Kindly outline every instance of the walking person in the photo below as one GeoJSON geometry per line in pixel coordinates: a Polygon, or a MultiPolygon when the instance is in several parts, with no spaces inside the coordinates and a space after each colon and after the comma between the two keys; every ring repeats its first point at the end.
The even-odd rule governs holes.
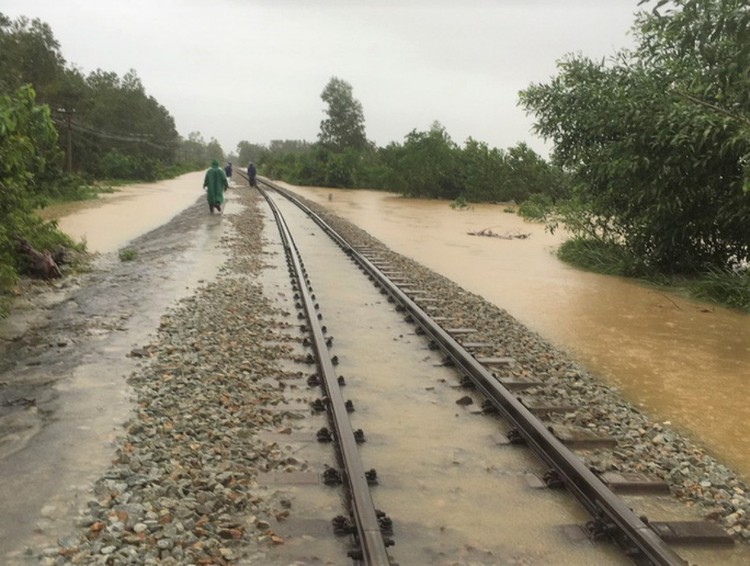
{"type": "Polygon", "coordinates": [[[225,174],[228,179],[232,177],[232,163],[228,161],[224,169],[225,174]]]}
{"type": "Polygon", "coordinates": [[[248,166],[247,170],[248,180],[250,187],[256,187],[256,169],[255,165],[251,162],[248,166]]]}
{"type": "Polygon", "coordinates": [[[203,188],[207,191],[207,198],[210,211],[213,215],[214,209],[221,212],[221,207],[224,202],[224,190],[229,188],[228,181],[225,172],[219,166],[218,160],[214,159],[210,167],[207,171],[204,178],[203,188]]]}

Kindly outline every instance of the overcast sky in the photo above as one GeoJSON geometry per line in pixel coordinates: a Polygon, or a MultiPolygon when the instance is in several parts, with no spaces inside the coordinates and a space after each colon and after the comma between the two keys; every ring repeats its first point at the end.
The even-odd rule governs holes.
{"type": "Polygon", "coordinates": [[[454,141],[461,144],[469,137],[503,149],[523,140],[546,157],[548,146],[530,132],[532,121],[517,104],[519,90],[555,75],[555,62],[569,52],[580,52],[598,60],[632,44],[631,29],[638,0],[262,0],[0,0],[0,11],[13,19],[23,15],[49,23],[67,61],[87,74],[98,68],[121,75],[134,68],[149,95],[154,96],[174,116],[179,133],[185,136],[199,130],[206,141],[215,136],[226,152],[233,151],[240,140],[266,144],[273,139],[316,139],[325,106],[319,96],[332,75],[348,82],[363,107],[367,137],[380,146],[401,141],[413,129],[425,131],[435,119],[442,123],[454,141]]]}

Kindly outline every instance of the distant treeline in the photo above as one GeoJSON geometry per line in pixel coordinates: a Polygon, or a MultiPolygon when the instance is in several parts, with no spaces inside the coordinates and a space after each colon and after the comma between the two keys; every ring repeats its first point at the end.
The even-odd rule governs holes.
{"type": "Polygon", "coordinates": [[[461,198],[473,202],[523,202],[534,194],[546,195],[553,200],[566,197],[569,191],[568,180],[562,171],[549,163],[522,142],[506,150],[491,148],[485,143],[470,139],[461,147],[454,143],[440,124],[436,124],[427,132],[411,131],[403,143],[392,143],[382,148],[334,150],[321,144],[310,144],[305,151],[288,153],[271,151],[259,153],[259,160],[264,174],[298,184],[333,187],[381,189],[396,192],[406,196],[455,200],[461,198]]]}
{"type": "Polygon", "coordinates": [[[393,142],[381,148],[366,139],[364,116],[361,105],[352,95],[352,88],[346,81],[333,77],[320,96],[328,106],[316,144],[300,141],[276,141],[267,146],[243,141],[237,146],[238,160],[242,165],[253,160],[263,174],[298,184],[332,187],[381,189],[396,192],[407,196],[481,202],[524,202],[533,195],[538,195],[551,202],[568,197],[570,189],[568,178],[560,168],[548,162],[522,142],[506,150],[494,148],[470,138],[462,147],[453,142],[444,127],[436,120],[427,132],[414,130],[407,134],[403,143],[393,142]]]}

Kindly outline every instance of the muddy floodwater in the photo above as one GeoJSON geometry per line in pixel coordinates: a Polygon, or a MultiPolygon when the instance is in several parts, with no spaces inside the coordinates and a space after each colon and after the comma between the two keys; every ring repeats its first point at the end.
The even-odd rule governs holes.
{"type": "Polygon", "coordinates": [[[104,194],[94,200],[70,203],[48,207],[41,212],[43,218],[57,220],[59,227],[76,241],[85,240],[89,251],[105,253],[113,251],[124,245],[130,240],[165,223],[179,212],[195,202],[202,193],[203,172],[193,172],[174,179],[156,183],[129,185],[118,188],[115,192],[104,194]]]}
{"type": "Polygon", "coordinates": [[[623,279],[583,272],[561,262],[552,254],[563,238],[560,234],[550,235],[541,224],[527,223],[501,205],[474,205],[468,210],[453,210],[446,201],[404,199],[391,193],[294,187],[295,192],[324,206],[370,233],[395,251],[416,260],[502,308],[570,354],[584,366],[622,391],[625,397],[658,420],[664,421],[707,446],[710,452],[750,481],[750,441],[745,424],[750,421],[750,408],[745,393],[750,381],[750,316],[623,279]],[[471,235],[486,228],[501,236],[529,235],[511,239],[471,235]]]}
{"type": "MultiPolygon", "coordinates": [[[[295,187],[297,193],[321,204],[361,227],[397,252],[414,259],[504,309],[566,351],[588,369],[620,389],[627,398],[658,420],[670,422],[673,426],[707,446],[712,453],[750,481],[750,441],[744,425],[750,421],[750,407],[744,394],[750,380],[750,316],[623,279],[583,272],[558,261],[553,254],[563,237],[546,233],[542,225],[526,222],[500,205],[474,205],[468,210],[452,210],[446,201],[405,199],[386,192],[295,187]],[[529,235],[521,239],[469,235],[485,229],[499,236],[529,235]]],[[[58,218],[61,227],[75,238],[86,238],[90,249],[109,252],[125,245],[129,239],[162,223],[201,196],[202,171],[153,185],[127,187],[98,201],[79,203],[47,212],[58,218]]]]}

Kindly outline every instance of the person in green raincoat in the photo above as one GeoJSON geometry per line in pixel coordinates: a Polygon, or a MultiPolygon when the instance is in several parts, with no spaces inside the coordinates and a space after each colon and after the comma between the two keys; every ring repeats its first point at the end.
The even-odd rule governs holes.
{"type": "Polygon", "coordinates": [[[225,173],[219,166],[218,160],[214,159],[211,164],[211,168],[206,171],[203,186],[207,193],[207,198],[210,212],[213,213],[214,209],[221,212],[221,207],[224,202],[224,190],[229,188],[227,177],[225,173]]]}

